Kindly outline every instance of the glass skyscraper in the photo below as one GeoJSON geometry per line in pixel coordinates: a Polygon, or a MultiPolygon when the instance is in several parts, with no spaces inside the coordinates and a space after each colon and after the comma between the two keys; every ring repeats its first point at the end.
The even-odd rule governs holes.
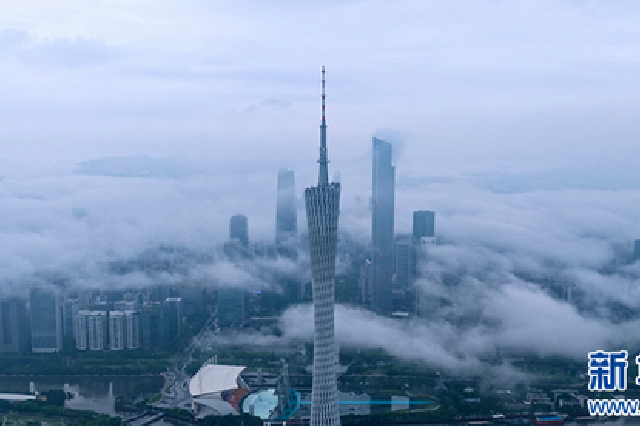
{"type": "Polygon", "coordinates": [[[420,242],[422,237],[427,237],[431,238],[435,237],[435,212],[426,210],[424,211],[413,211],[413,240],[416,244],[420,242]]]}
{"type": "Polygon", "coordinates": [[[26,301],[18,298],[0,298],[0,353],[24,353],[28,348],[28,338],[29,334],[28,327],[28,320],[26,306],[26,301]]]}
{"type": "Polygon", "coordinates": [[[292,243],[297,234],[297,216],[295,186],[295,176],[293,170],[280,169],[278,173],[277,192],[276,230],[276,245],[292,243]]]}
{"type": "Polygon", "coordinates": [[[395,167],[392,162],[392,144],[374,137],[372,141],[373,148],[372,165],[372,273],[372,309],[377,312],[390,312],[392,308],[393,251],[394,237],[395,172],[395,167]]]}
{"type": "Polygon", "coordinates": [[[244,247],[248,247],[249,243],[248,218],[244,215],[239,214],[231,217],[229,224],[229,236],[231,240],[236,239],[240,241],[244,247]]]}
{"type": "Polygon", "coordinates": [[[63,324],[63,305],[61,295],[59,290],[53,287],[45,288],[31,288],[30,293],[31,335],[31,340],[32,352],[37,353],[46,353],[59,352],[62,348],[63,332],[62,328],[63,324]]]}

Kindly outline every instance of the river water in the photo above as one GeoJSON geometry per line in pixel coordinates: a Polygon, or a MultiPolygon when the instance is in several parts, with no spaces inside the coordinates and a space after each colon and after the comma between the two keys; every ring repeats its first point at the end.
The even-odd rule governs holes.
{"type": "Polygon", "coordinates": [[[89,410],[111,415],[116,415],[114,405],[116,396],[127,395],[138,396],[144,394],[150,394],[159,392],[163,384],[162,376],[30,376],[0,376],[0,392],[26,393],[30,392],[30,382],[34,383],[36,391],[42,392],[54,389],[59,389],[71,393],[74,397],[65,403],[66,408],[89,410]]]}

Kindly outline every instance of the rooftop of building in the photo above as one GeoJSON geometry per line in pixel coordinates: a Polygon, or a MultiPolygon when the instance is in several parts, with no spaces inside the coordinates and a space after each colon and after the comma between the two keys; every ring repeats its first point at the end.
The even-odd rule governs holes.
{"type": "Polygon", "coordinates": [[[196,374],[189,382],[189,391],[192,397],[199,397],[217,394],[224,391],[238,388],[238,377],[242,371],[247,367],[243,366],[235,366],[211,364],[204,364],[196,374]]]}

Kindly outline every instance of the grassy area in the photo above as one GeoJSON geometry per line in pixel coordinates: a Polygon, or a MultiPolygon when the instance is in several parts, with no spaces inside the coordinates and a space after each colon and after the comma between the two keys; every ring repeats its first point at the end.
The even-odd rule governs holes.
{"type": "Polygon", "coordinates": [[[159,401],[161,399],[162,395],[159,393],[152,398],[148,401],[151,405],[152,404],[159,401]]]}
{"type": "Polygon", "coordinates": [[[116,352],[112,351],[98,352],[77,352],[65,355],[49,354],[33,354],[19,355],[3,354],[3,361],[0,365],[0,374],[15,375],[143,375],[158,374],[165,371],[170,362],[169,355],[162,353],[153,353],[140,350],[116,352]]]}
{"type": "Polygon", "coordinates": [[[10,414],[6,416],[6,421],[4,425],[24,426],[31,425],[35,423],[39,424],[44,422],[54,426],[63,426],[66,424],[58,419],[53,420],[50,418],[43,417],[25,414],[26,415],[16,414],[10,414]]]}

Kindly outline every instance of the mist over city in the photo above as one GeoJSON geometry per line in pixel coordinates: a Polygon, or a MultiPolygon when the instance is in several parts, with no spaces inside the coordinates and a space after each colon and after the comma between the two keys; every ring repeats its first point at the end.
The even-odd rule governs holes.
{"type": "Polygon", "coordinates": [[[640,354],[640,181],[638,177],[640,88],[640,5],[627,1],[355,1],[115,2],[88,4],[65,0],[54,5],[29,1],[4,5],[0,20],[0,416],[21,413],[14,423],[60,421],[64,424],[164,424],[218,424],[228,415],[239,421],[296,421],[300,424],[448,424],[477,421],[567,425],[591,414],[592,398],[633,400],[638,395],[636,356],[640,354]],[[598,387],[591,353],[609,353],[611,388],[598,387]],[[625,386],[614,378],[614,351],[626,351],[625,386]],[[52,418],[41,415],[60,389],[66,392],[52,418]],[[101,376],[101,385],[83,385],[80,377],[101,376]],[[74,409],[94,411],[93,418],[62,412],[74,409]],[[131,383],[117,384],[111,376],[131,377],[131,383]],[[107,387],[107,394],[87,390],[107,387]]]}

